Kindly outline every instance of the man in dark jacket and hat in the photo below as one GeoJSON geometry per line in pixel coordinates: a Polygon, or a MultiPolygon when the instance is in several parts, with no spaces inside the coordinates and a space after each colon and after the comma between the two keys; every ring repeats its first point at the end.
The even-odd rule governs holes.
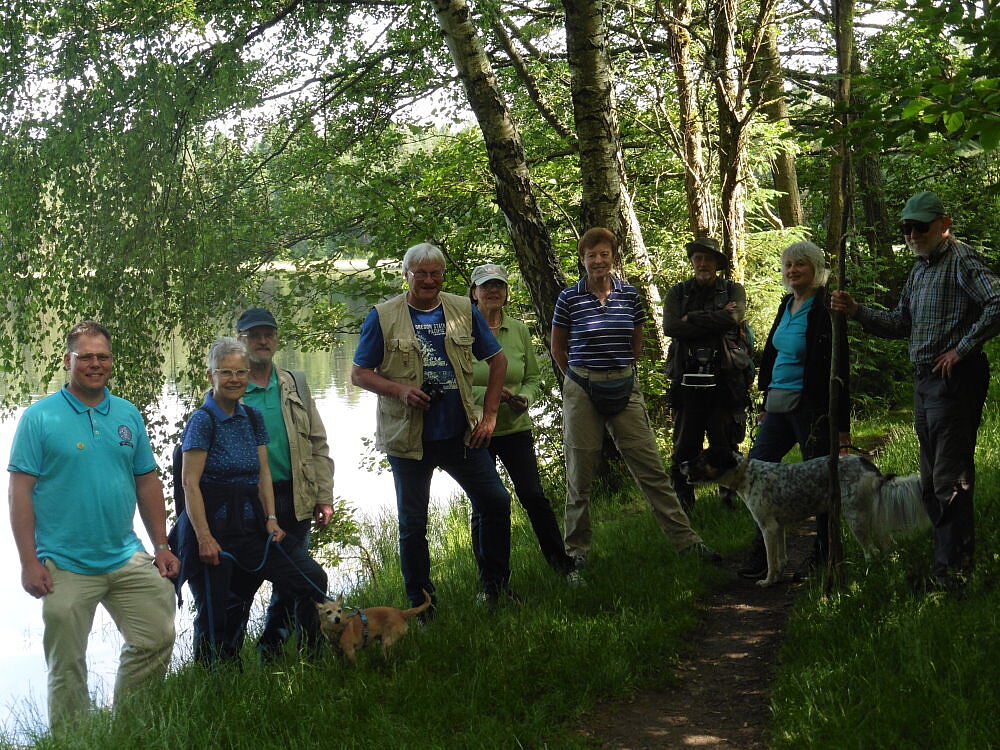
{"type": "Polygon", "coordinates": [[[671,381],[670,399],[674,415],[674,447],[672,456],[671,473],[678,496],[687,511],[694,505],[694,490],[679,471],[680,463],[695,458],[702,449],[706,435],[710,446],[735,449],[745,436],[745,416],[751,367],[748,348],[741,338],[741,329],[746,309],[746,295],[743,286],[721,277],[720,272],[728,269],[728,258],[720,251],[718,240],[706,237],[687,242],[685,249],[694,271],[692,278],[677,284],[669,291],[664,304],[663,331],[672,338],[667,360],[667,375],[671,381]]]}

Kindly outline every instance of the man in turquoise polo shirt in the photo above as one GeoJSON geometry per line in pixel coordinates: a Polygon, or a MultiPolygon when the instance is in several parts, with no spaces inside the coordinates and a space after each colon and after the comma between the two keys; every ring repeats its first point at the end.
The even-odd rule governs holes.
{"type": "Polygon", "coordinates": [[[112,371],[111,337],[106,327],[88,320],[69,331],[64,362],[70,380],[61,390],[29,406],[18,423],[9,461],[11,522],[21,564],[22,585],[31,596],[43,599],[44,649],[47,666],[50,726],[60,727],[89,708],[85,647],[98,603],[111,614],[125,641],[115,687],[115,703],[146,680],[162,677],[169,664],[174,638],[174,587],[167,579],[177,575],[180,564],[167,545],[164,497],[143,419],[133,404],[110,394],[106,386],[112,371]],[[137,506],[155,553],[150,557],[132,529],[137,506]]]}
{"type": "MultiPolygon", "coordinates": [[[[237,323],[238,337],[248,346],[251,370],[250,379],[243,402],[261,411],[270,440],[267,449],[279,526],[298,540],[303,550],[307,552],[312,521],[320,528],[327,526],[333,515],[332,499],[334,470],[324,426],[302,372],[285,370],[274,365],[273,359],[279,347],[277,322],[271,312],[263,308],[250,308],[243,313],[237,323]]],[[[296,598],[278,588],[273,594],[268,610],[261,642],[269,644],[268,649],[278,648],[287,639],[291,629],[296,598]]],[[[249,603],[244,603],[244,613],[240,620],[244,629],[249,615],[249,603]]],[[[266,658],[274,654],[261,653],[266,658]]]]}

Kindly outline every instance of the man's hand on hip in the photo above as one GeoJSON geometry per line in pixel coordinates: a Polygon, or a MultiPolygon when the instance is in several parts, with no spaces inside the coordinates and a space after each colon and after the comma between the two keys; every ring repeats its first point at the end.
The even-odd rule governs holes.
{"type": "Polygon", "coordinates": [[[954,348],[935,358],[932,372],[940,374],[943,378],[948,378],[951,376],[953,367],[960,361],[961,357],[957,354],[957,350],[954,348]]]}

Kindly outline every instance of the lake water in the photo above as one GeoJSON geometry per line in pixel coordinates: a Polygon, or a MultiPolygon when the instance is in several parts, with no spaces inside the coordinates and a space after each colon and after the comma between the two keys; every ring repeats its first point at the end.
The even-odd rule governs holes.
{"type": "MultiPolygon", "coordinates": [[[[370,473],[360,464],[372,454],[363,441],[374,436],[376,396],[350,385],[350,367],[357,336],[346,336],[343,345],[330,352],[312,353],[282,352],[277,359],[282,366],[305,370],[326,429],[335,463],[335,494],[347,499],[360,515],[376,516],[395,509],[395,497],[391,473],[370,473]]],[[[4,574],[0,575],[0,599],[8,612],[0,621],[0,732],[21,736],[27,726],[46,725],[46,669],[43,657],[41,603],[25,593],[20,584],[20,565],[7,520],[0,522],[0,557],[4,574]]],[[[110,703],[121,640],[111,618],[99,606],[87,651],[90,690],[99,704],[110,703]]],[[[178,613],[178,636],[174,654],[175,662],[186,658],[190,652],[190,616],[186,611],[178,613]]],[[[19,409],[12,417],[0,421],[0,456],[5,470],[19,409]]],[[[459,491],[449,477],[439,472],[434,478],[433,497],[442,502],[459,491]]],[[[158,408],[171,415],[181,415],[180,403],[167,392],[158,408]]],[[[0,470],[0,496],[7,498],[8,473],[0,470]]],[[[141,522],[136,516],[136,529],[150,550],[141,522]]],[[[167,456],[159,456],[161,466],[167,466],[167,456]]],[[[338,571],[328,571],[334,579],[338,571]]],[[[185,611],[191,599],[186,596],[185,611]]]]}

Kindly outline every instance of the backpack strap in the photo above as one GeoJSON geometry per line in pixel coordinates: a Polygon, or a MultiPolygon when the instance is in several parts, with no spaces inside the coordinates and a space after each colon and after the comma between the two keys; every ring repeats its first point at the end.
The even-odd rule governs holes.
{"type": "Polygon", "coordinates": [[[286,370],[292,378],[296,392],[306,408],[307,412],[311,414],[313,406],[313,400],[311,392],[307,383],[304,371],[300,370],[286,370]]]}

